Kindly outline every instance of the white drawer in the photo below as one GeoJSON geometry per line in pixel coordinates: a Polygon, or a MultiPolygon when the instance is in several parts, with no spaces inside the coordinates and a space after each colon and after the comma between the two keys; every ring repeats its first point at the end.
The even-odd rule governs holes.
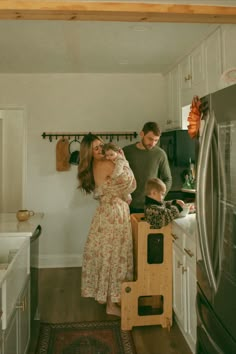
{"type": "MultiPolygon", "coordinates": [[[[14,244],[14,248],[18,243],[18,249],[14,257],[8,267],[6,271],[2,285],[2,312],[3,310],[2,319],[2,329],[6,329],[9,320],[13,312],[16,305],[17,299],[21,291],[30,272],[30,238],[26,237],[17,237],[16,244],[14,244]],[[21,238],[21,244],[19,243],[21,238]]],[[[2,241],[0,240],[0,246],[2,241]]],[[[10,239],[13,240],[13,238],[10,239]]]]}
{"type": "Polygon", "coordinates": [[[185,240],[185,244],[184,248],[183,248],[186,255],[186,257],[188,257],[196,261],[196,244],[193,239],[194,238],[192,238],[188,235],[187,234],[185,240]]]}

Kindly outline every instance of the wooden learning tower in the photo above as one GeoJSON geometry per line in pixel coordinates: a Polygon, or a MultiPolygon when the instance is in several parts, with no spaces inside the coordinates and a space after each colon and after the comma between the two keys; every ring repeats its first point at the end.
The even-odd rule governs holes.
{"type": "Polygon", "coordinates": [[[122,283],[121,300],[121,330],[131,330],[133,326],[155,325],[159,325],[170,330],[172,323],[172,247],[171,224],[159,229],[151,229],[148,223],[141,220],[145,214],[132,214],[131,219],[134,249],[134,281],[122,283]]]}

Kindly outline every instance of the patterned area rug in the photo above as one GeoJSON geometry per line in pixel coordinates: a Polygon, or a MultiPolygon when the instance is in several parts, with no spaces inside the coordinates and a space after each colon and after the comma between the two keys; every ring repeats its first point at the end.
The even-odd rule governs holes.
{"type": "Polygon", "coordinates": [[[47,323],[41,323],[39,339],[36,352],[35,354],[136,354],[135,348],[131,332],[129,331],[122,331],[120,327],[120,320],[116,321],[90,322],[53,324],[47,323]]]}

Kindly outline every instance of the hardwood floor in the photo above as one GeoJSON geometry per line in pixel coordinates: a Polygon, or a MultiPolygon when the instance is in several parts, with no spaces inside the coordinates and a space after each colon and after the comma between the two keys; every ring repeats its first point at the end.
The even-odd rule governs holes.
{"type": "MultiPolygon", "coordinates": [[[[54,323],[65,322],[73,322],[99,320],[113,320],[118,318],[111,315],[107,315],[105,311],[105,305],[101,305],[92,299],[83,298],[80,296],[81,274],[81,268],[59,268],[53,269],[40,269],[40,288],[39,292],[40,310],[40,317],[41,321],[54,323]]],[[[160,326],[150,326],[134,327],[132,331],[133,336],[136,347],[137,354],[192,354],[176,323],[174,322],[170,332],[160,326]]],[[[34,350],[36,342],[37,332],[33,333],[30,349],[28,354],[34,354],[34,350]]]]}

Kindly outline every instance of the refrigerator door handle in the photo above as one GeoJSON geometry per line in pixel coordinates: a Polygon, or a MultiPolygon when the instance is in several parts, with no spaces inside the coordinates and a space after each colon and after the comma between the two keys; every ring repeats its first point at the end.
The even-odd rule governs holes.
{"type": "Polygon", "coordinates": [[[210,112],[212,113],[206,117],[206,122],[199,153],[199,167],[197,175],[197,186],[201,186],[201,188],[197,188],[197,225],[201,252],[206,269],[207,275],[209,281],[215,292],[217,288],[216,281],[212,261],[210,255],[209,246],[207,240],[207,231],[205,214],[206,210],[205,196],[207,195],[206,186],[206,180],[208,164],[210,153],[211,144],[213,136],[215,123],[215,117],[214,112],[210,112]]]}
{"type": "Polygon", "coordinates": [[[220,148],[217,148],[217,142],[219,142],[219,133],[217,129],[216,130],[217,136],[214,136],[212,145],[214,156],[215,161],[218,161],[218,177],[217,192],[219,196],[217,206],[217,220],[218,218],[217,236],[215,239],[215,248],[214,252],[215,256],[215,262],[214,267],[217,271],[218,268],[218,274],[215,270],[215,275],[217,286],[218,287],[220,280],[221,269],[221,264],[223,256],[223,238],[225,226],[226,210],[225,200],[227,195],[226,188],[226,178],[224,169],[222,152],[220,148]]]}

